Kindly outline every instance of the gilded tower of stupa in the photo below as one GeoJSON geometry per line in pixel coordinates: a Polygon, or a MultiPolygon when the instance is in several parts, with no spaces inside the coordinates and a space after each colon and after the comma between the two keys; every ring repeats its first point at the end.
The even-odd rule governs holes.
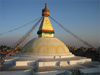
{"type": "Polygon", "coordinates": [[[45,4],[45,6],[43,10],[42,11],[43,20],[42,21],[38,32],[37,32],[40,38],[41,37],[53,37],[54,35],[54,31],[50,21],[48,17],[50,15],[49,10],[47,7],[47,4],[45,4]]]}

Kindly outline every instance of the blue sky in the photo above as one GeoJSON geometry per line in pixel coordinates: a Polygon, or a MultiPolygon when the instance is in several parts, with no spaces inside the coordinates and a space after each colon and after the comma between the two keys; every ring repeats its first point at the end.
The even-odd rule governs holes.
{"type": "MultiPolygon", "coordinates": [[[[95,47],[99,46],[99,27],[100,7],[99,9],[100,1],[98,0],[0,0],[0,33],[2,33],[10,30],[21,26],[33,20],[42,16],[42,12],[41,12],[44,7],[44,4],[47,3],[47,5],[50,11],[50,15],[55,19],[61,24],[68,29],[74,33],[82,39],[88,42],[95,47]]],[[[55,37],[59,38],[62,41],[67,45],[78,46],[76,47],[84,46],[86,46],[85,45],[76,39],[68,33],[67,33],[58,26],[55,22],[50,19],[51,22],[55,31],[55,37]]],[[[0,36],[0,45],[4,44],[7,45],[11,46],[13,44],[25,34],[35,23],[34,21],[34,23],[20,29],[16,31],[0,36]]],[[[38,36],[37,35],[36,32],[37,32],[39,25],[37,28],[32,34],[30,38],[31,39],[38,36]]]]}

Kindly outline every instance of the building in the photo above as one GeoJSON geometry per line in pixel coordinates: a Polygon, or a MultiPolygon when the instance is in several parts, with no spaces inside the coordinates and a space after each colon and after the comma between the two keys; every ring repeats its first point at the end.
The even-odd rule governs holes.
{"type": "Polygon", "coordinates": [[[75,74],[73,75],[88,74],[94,73],[96,74],[100,73],[98,69],[98,65],[100,65],[98,62],[92,62],[90,58],[75,56],[71,53],[64,43],[58,39],[54,37],[54,33],[55,33],[48,17],[50,15],[49,10],[47,7],[47,4],[45,4],[45,6],[43,10],[42,9],[42,14],[43,18],[41,24],[37,33],[38,34],[38,38],[33,39],[30,41],[23,47],[22,51],[23,52],[13,56],[11,56],[7,58],[4,66],[2,67],[1,68],[0,74],[3,75],[35,75],[56,75],[63,74],[70,75],[75,74]]]}

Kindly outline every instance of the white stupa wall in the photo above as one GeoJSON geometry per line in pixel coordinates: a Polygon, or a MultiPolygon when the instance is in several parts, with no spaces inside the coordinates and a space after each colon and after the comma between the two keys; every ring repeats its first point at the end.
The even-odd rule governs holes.
{"type": "Polygon", "coordinates": [[[33,61],[16,61],[16,66],[34,66],[35,64],[35,62],[33,61]]]}

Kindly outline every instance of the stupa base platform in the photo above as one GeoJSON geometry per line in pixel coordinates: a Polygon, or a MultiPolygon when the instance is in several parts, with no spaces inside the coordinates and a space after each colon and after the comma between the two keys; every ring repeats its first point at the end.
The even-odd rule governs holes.
{"type": "Polygon", "coordinates": [[[98,73],[96,72],[100,73],[97,69],[100,68],[95,65],[100,65],[100,63],[91,61],[91,59],[85,57],[75,56],[74,55],[64,58],[42,58],[44,57],[39,58],[37,58],[41,56],[35,57],[37,55],[31,55],[27,54],[23,55],[22,54],[18,54],[18,55],[8,57],[6,60],[6,61],[3,67],[1,67],[1,69],[0,74],[3,75],[11,75],[9,74],[16,75],[36,75],[34,74],[39,75],[54,75],[62,73],[63,74],[68,73],[68,74],[72,73],[73,68],[75,70],[81,70],[79,71],[86,73],[83,71],[88,70],[89,70],[90,74],[93,68],[93,71],[94,69],[93,73],[98,73]]]}
{"type": "Polygon", "coordinates": [[[24,60],[26,59],[20,60],[20,59],[16,61],[16,66],[36,66],[40,67],[53,66],[66,66],[78,64],[82,64],[86,62],[91,62],[91,59],[83,57],[79,57],[75,56],[74,57],[66,58],[47,58],[49,59],[43,58],[37,59],[31,60],[33,59],[29,60],[24,60]]]}
{"type": "Polygon", "coordinates": [[[85,62],[87,63],[73,65],[67,66],[51,66],[43,67],[29,66],[16,66],[5,68],[4,67],[4,71],[1,67],[0,75],[52,75],[61,74],[64,75],[62,74],[66,75],[69,74],[67,75],[72,74],[73,70],[75,72],[80,71],[81,74],[95,75],[99,75],[100,73],[99,69],[100,63],[98,62],[85,62]]]}
{"type": "Polygon", "coordinates": [[[72,55],[65,55],[67,56],[63,55],[62,56],[58,55],[60,56],[56,55],[55,56],[53,55],[50,56],[49,54],[49,56],[45,55],[43,56],[39,55],[35,56],[37,55],[27,54],[25,54],[21,55],[23,54],[19,54],[17,55],[12,57],[8,57],[5,64],[15,64],[15,66],[36,66],[40,67],[53,66],[68,66],[78,64],[82,64],[86,62],[91,62],[91,59],[89,58],[83,57],[75,56],[71,54],[72,55]]]}

